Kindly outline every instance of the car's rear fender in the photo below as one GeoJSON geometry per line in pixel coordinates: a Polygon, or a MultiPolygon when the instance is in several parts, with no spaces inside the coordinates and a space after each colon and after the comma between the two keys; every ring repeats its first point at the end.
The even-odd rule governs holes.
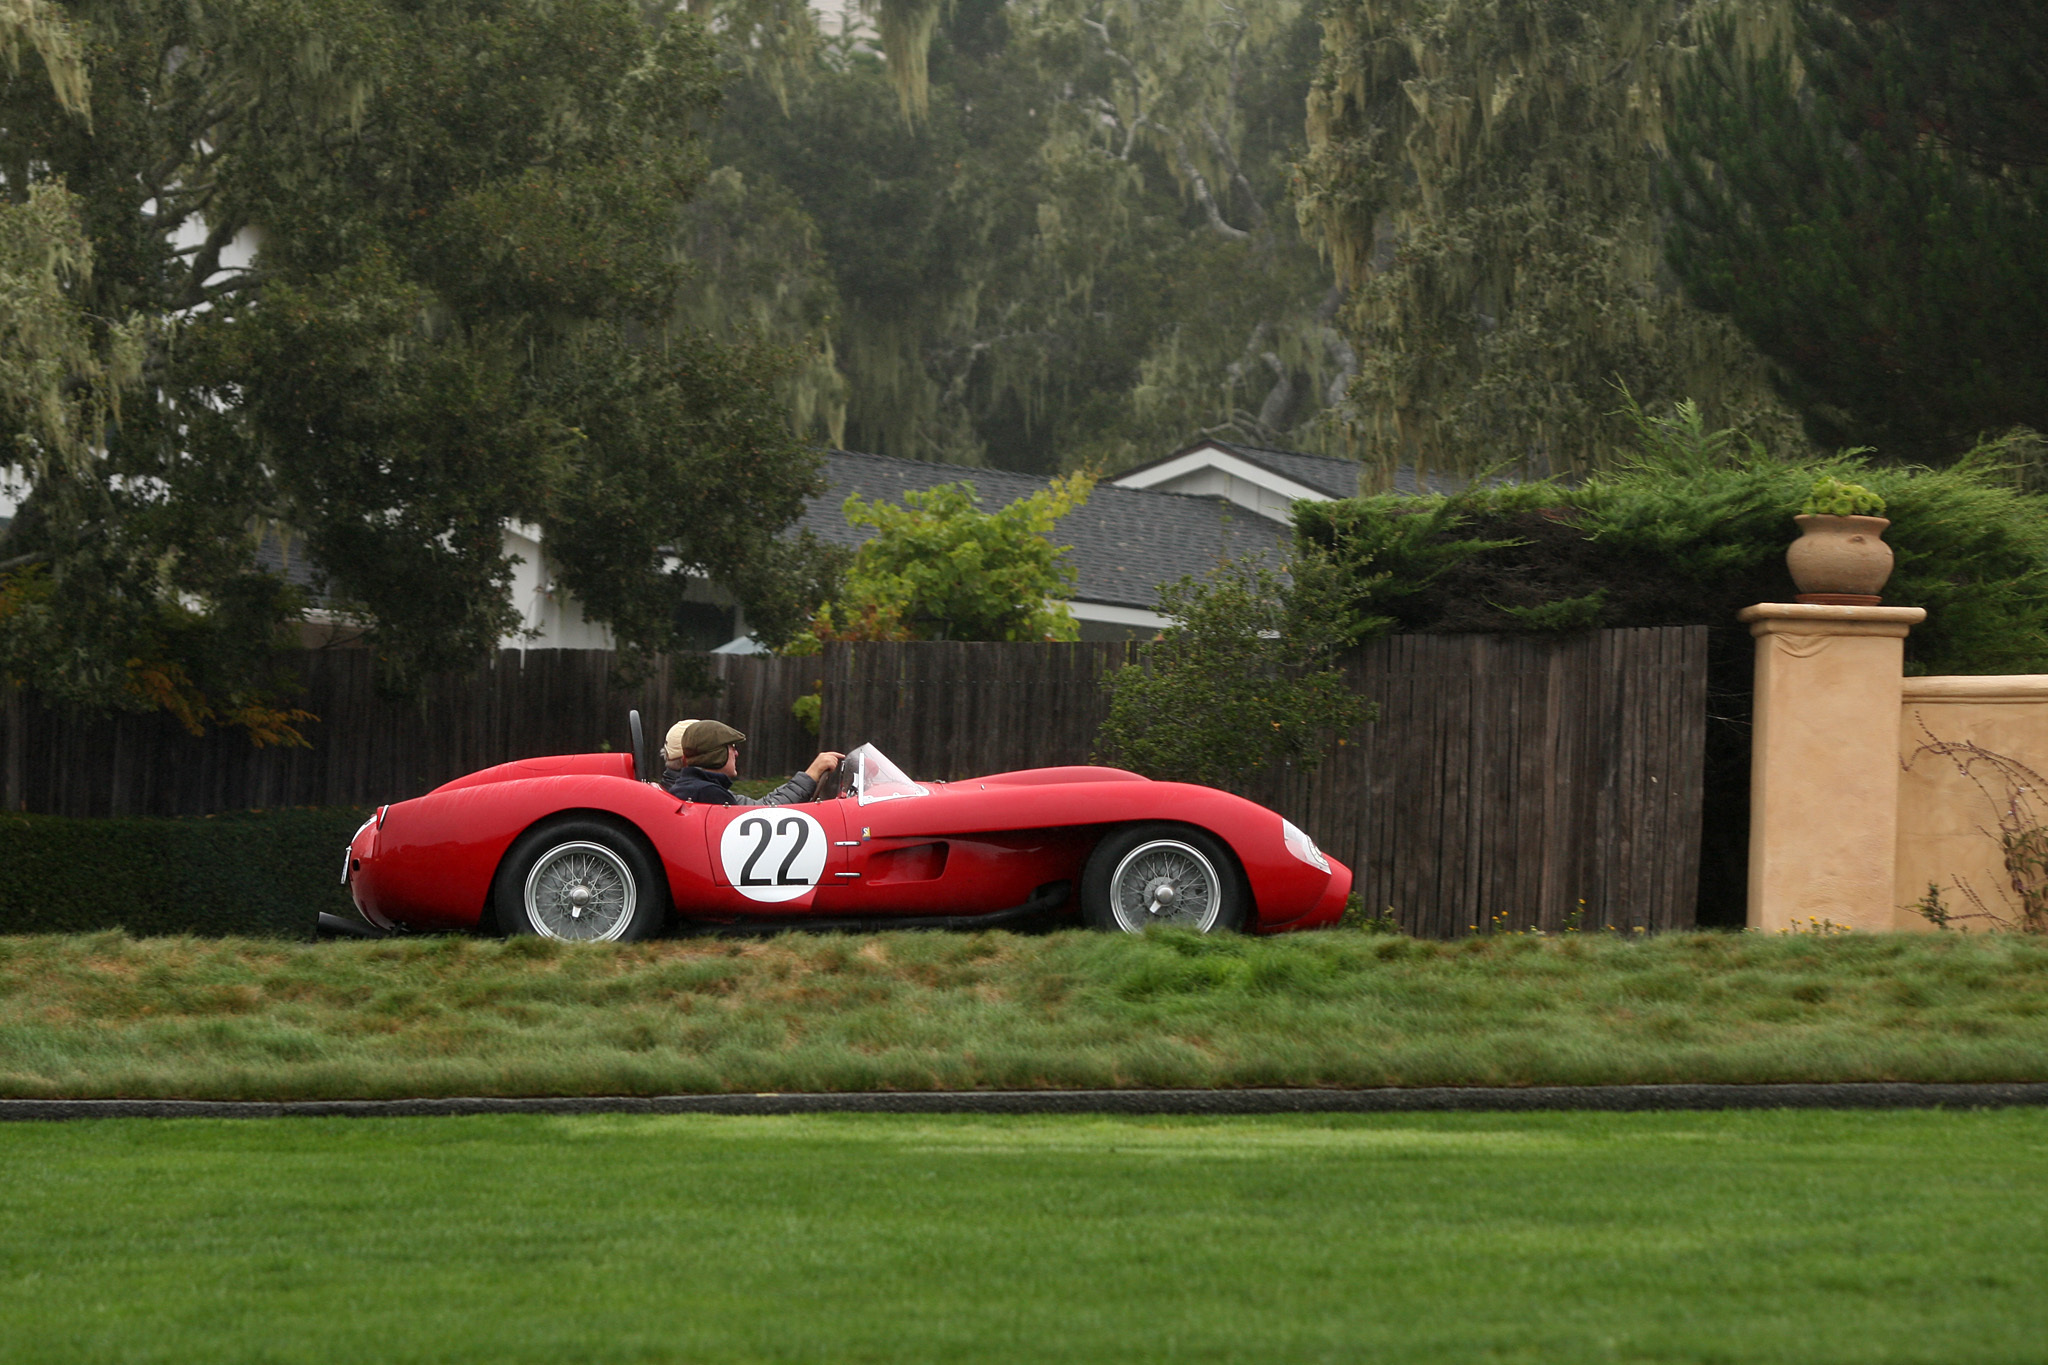
{"type": "Polygon", "coordinates": [[[634,761],[630,755],[618,753],[589,753],[541,756],[503,763],[456,778],[435,789],[430,795],[486,785],[570,775],[633,778],[634,761]]]}
{"type": "Polygon", "coordinates": [[[416,929],[474,929],[486,921],[492,885],[507,852],[523,834],[543,821],[574,814],[594,816],[618,823],[646,840],[668,870],[673,895],[677,890],[678,859],[684,868],[702,866],[701,848],[694,859],[677,813],[683,804],[658,787],[615,776],[583,773],[446,788],[387,808],[376,838],[375,856],[355,871],[358,901],[381,916],[416,929]]]}

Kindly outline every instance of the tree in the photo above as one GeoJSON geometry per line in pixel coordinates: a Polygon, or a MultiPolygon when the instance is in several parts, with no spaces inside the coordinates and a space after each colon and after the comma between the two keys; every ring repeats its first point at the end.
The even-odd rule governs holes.
{"type": "Polygon", "coordinates": [[[1311,773],[1333,744],[1344,744],[1358,725],[1375,717],[1375,708],[1351,692],[1334,658],[1337,601],[1322,591],[1327,575],[1296,576],[1294,584],[1265,564],[1232,560],[1202,581],[1189,576],[1161,588],[1160,611],[1174,620],[1158,638],[1142,647],[1139,661],[1114,670],[1103,680],[1112,704],[1097,741],[1106,760],[1154,777],[1235,789],[1251,773],[1281,762],[1311,773]]]}
{"type": "MultiPolygon", "coordinates": [[[[831,437],[883,453],[1032,470],[1127,467],[1201,435],[1323,448],[1342,444],[1324,417],[1351,370],[1351,348],[1331,324],[1336,301],[1329,272],[1287,219],[1288,178],[1319,29],[1302,0],[1230,5],[1198,0],[965,0],[933,18],[920,47],[922,101],[904,116],[904,56],[884,23],[885,64],[858,36],[821,40],[814,65],[780,92],[761,81],[741,82],[715,135],[716,153],[743,174],[749,194],[789,194],[815,225],[815,249],[832,281],[831,354],[845,382],[845,426],[831,437]]],[[[778,278],[794,283],[801,273],[795,252],[778,278]]]]}
{"type": "MultiPolygon", "coordinates": [[[[1341,317],[1359,357],[1347,412],[1360,453],[1382,481],[1403,462],[1470,473],[1505,464],[1532,475],[1585,473],[1627,451],[1631,432],[1611,415],[1611,382],[1618,376],[1652,408],[1693,396],[1715,422],[1756,430],[1777,444],[1797,443],[1797,424],[1777,402],[1763,361],[1727,320],[1691,306],[1661,274],[1660,224],[1652,186],[1665,134],[1669,85],[1684,60],[1698,8],[1684,0],[1336,0],[1325,13],[1325,58],[1308,101],[1308,154],[1300,165],[1299,217],[1331,257],[1349,293],[1341,317]]],[[[1744,7],[1745,32],[1771,21],[1767,5],[1744,7]]]]}
{"type": "Polygon", "coordinates": [[[821,607],[800,647],[811,649],[827,639],[940,639],[1000,641],[1077,640],[1079,628],[1062,600],[1072,594],[1073,570],[1059,562],[1063,549],[1048,539],[1058,519],[1086,501],[1095,480],[1084,474],[1054,479],[1049,487],[992,512],[981,512],[972,483],[943,484],[905,494],[904,506],[850,496],[843,505],[849,523],[874,527],[876,533],[861,546],[834,599],[821,607]]]}
{"type": "Polygon", "coordinates": [[[1981,434],[2019,424],[2048,430],[2048,167],[2048,9],[1986,0],[1800,0],[1793,32],[1764,47],[1725,23],[1711,30],[1702,61],[1678,87],[1672,133],[1670,261],[1695,300],[1728,316],[1778,366],[1784,390],[1819,442],[1872,445],[1886,459],[1947,462],[1972,446],[1981,434]]]}
{"type": "MultiPolygon", "coordinates": [[[[146,339],[142,388],[116,413],[101,401],[73,459],[53,459],[61,443],[26,429],[11,460],[31,488],[0,554],[8,562],[0,660],[48,692],[96,705],[149,705],[162,678],[188,716],[222,718],[276,691],[270,646],[306,604],[251,558],[259,535],[282,533],[321,570],[334,605],[362,622],[390,683],[472,662],[520,626],[501,529],[510,520],[540,526],[562,582],[637,656],[666,647],[689,575],[710,571],[734,587],[753,620],[780,634],[807,615],[791,588],[811,567],[775,538],[816,486],[816,463],[786,429],[788,349],[706,330],[677,315],[689,266],[678,256],[679,212],[707,169],[697,127],[720,99],[712,42],[696,20],[615,0],[547,4],[315,0],[283,10],[251,0],[76,2],[62,12],[81,67],[78,99],[44,52],[42,72],[25,58],[0,86],[0,187],[17,207],[62,186],[74,199],[92,260],[61,283],[114,378],[126,336],[146,339]]],[[[76,365],[72,388],[95,394],[107,387],[76,365]]]]}

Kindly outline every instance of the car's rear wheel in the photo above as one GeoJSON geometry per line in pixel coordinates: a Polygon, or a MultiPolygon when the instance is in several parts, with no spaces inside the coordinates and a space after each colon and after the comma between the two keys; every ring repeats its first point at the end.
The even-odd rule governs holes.
{"type": "Polygon", "coordinates": [[[1091,927],[1107,931],[1137,933],[1155,925],[1183,928],[1204,933],[1241,929],[1249,902],[1234,860],[1219,840],[1203,831],[1180,825],[1152,824],[1126,828],[1107,835],[1092,854],[1082,880],[1082,911],[1091,927]]]}
{"type": "Polygon", "coordinates": [[[499,928],[508,935],[535,935],[569,941],[633,941],[651,936],[665,924],[668,908],[667,888],[653,857],[638,837],[604,820],[569,818],[536,827],[516,842],[501,866],[492,897],[499,928]]]}

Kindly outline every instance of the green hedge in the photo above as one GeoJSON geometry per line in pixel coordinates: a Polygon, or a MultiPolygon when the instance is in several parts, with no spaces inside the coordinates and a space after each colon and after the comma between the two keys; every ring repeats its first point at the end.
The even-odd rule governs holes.
{"type": "Polygon", "coordinates": [[[120,928],[137,935],[230,935],[311,938],[319,911],[354,914],[339,880],[343,849],[368,812],[352,808],[299,808],[188,818],[76,818],[13,814],[0,816],[0,933],[68,933],[120,928]]]}
{"type": "Polygon", "coordinates": [[[1946,470],[1885,466],[1851,453],[1823,460],[1778,460],[1725,432],[1705,433],[1689,407],[1680,419],[1642,421],[1642,448],[1634,461],[1571,486],[1557,482],[1474,486],[1452,497],[1381,496],[1296,505],[1295,524],[1312,579],[1335,595],[1353,639],[1386,633],[1537,632],[1704,624],[1740,639],[1734,684],[1746,693],[1753,650],[1735,614],[1754,603],[1793,599],[1785,552],[1800,532],[1792,521],[1820,476],[1854,481],[1883,498],[1896,567],[1883,591],[1886,604],[1925,607],[1929,618],[1906,638],[1906,672],[1914,674],[2032,673],[2048,670],[2048,498],[2021,491],[2001,446],[1987,446],[1946,470]]]}

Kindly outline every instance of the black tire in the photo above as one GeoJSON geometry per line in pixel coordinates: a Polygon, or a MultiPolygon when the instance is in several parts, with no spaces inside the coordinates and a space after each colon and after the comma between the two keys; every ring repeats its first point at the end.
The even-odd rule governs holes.
{"type": "Polygon", "coordinates": [[[1155,924],[1176,926],[1206,933],[1240,930],[1250,902],[1237,863],[1223,843],[1204,831],[1178,824],[1146,824],[1115,830],[1104,837],[1090,857],[1081,882],[1081,909],[1089,927],[1110,932],[1140,932],[1155,924]]]}
{"type": "Polygon", "coordinates": [[[653,936],[666,924],[669,908],[668,887],[643,839],[613,823],[589,817],[563,817],[535,827],[517,840],[502,862],[493,889],[493,906],[500,931],[508,935],[535,935],[571,941],[635,941],[653,936]]]}

